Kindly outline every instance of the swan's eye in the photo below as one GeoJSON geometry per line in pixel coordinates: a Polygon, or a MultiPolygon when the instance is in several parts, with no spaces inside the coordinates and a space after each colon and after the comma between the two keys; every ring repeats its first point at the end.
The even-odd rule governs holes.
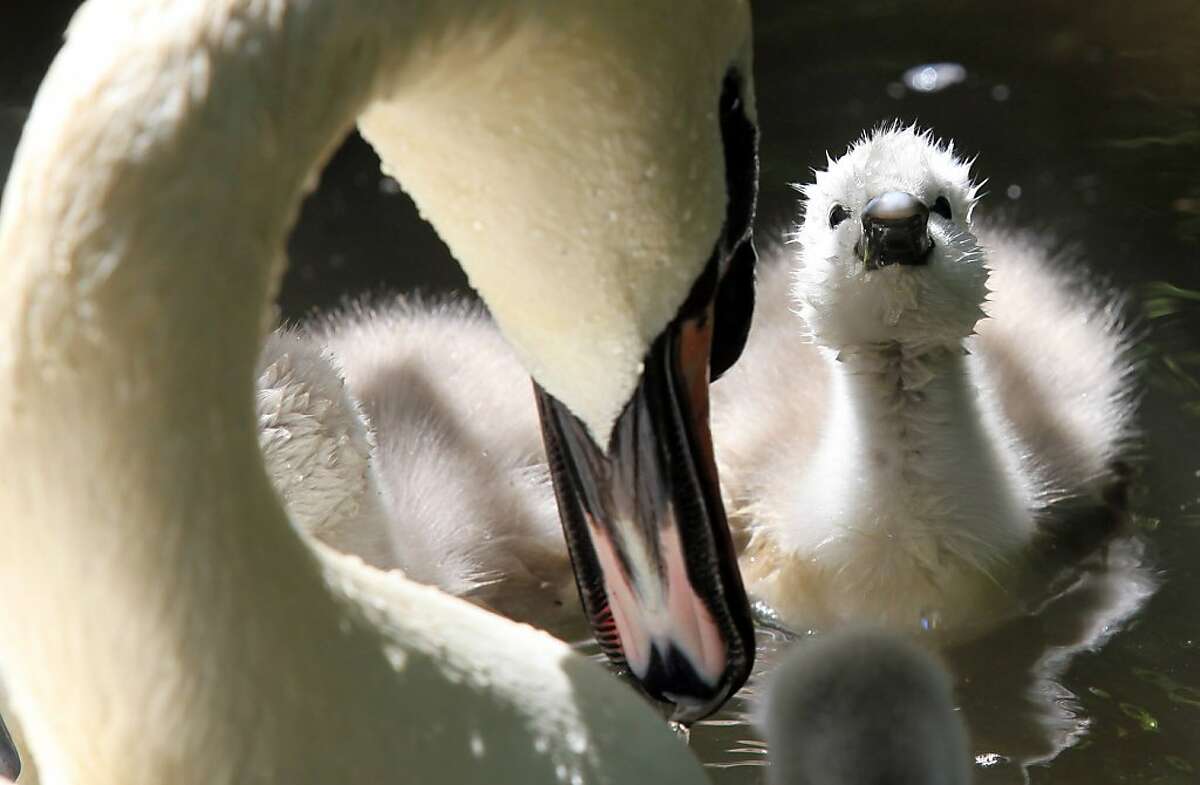
{"type": "Polygon", "coordinates": [[[952,214],[950,204],[945,196],[939,196],[934,203],[932,207],[932,211],[937,213],[947,220],[951,220],[952,214]]]}
{"type": "Polygon", "coordinates": [[[834,205],[829,214],[829,224],[831,228],[835,228],[841,223],[849,217],[849,213],[842,205],[834,205]]]}

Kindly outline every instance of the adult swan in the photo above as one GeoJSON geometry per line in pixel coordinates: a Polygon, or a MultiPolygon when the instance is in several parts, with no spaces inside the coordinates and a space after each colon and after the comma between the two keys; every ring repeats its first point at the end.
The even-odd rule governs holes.
{"type": "Polygon", "coordinates": [[[707,375],[733,361],[745,332],[752,253],[747,239],[756,181],[747,4],[730,0],[699,2],[684,15],[670,2],[270,0],[94,0],[80,12],[40,91],[18,150],[0,214],[0,599],[2,672],[39,769],[50,783],[414,782],[694,781],[699,771],[633,699],[551,640],[335,554],[312,551],[289,525],[263,470],[253,416],[253,369],[283,260],[282,241],[321,162],[355,119],[469,273],[536,380],[586,604],[651,692],[674,699],[685,716],[711,711],[746,675],[752,635],[720,505],[707,430],[707,375]]]}

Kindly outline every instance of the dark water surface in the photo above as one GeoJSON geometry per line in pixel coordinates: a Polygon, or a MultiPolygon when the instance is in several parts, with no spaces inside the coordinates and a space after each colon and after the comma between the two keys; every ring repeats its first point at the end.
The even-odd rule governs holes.
{"type": "MultiPolygon", "coordinates": [[[[1154,280],[1200,289],[1200,5],[1191,0],[1060,2],[841,2],[810,7],[782,0],[756,2],[758,104],[763,135],[760,237],[787,227],[794,217],[795,195],[786,184],[802,180],[867,127],[896,118],[928,126],[977,159],[975,174],[990,181],[980,214],[1000,212],[1076,246],[1089,265],[1138,298],[1154,280]],[[931,62],[960,65],[921,73],[906,87],[905,71],[931,62]],[[932,74],[960,80],[936,92],[920,92],[932,74]]],[[[1145,432],[1133,505],[1138,538],[1115,546],[1106,565],[1093,568],[1039,613],[947,655],[959,684],[959,700],[971,728],[979,783],[1196,783],[1200,778],[1200,388],[1186,382],[1188,368],[1200,368],[1200,304],[1174,318],[1147,322],[1145,432]],[[1160,584],[1144,603],[1148,583],[1160,584]]],[[[281,313],[292,320],[362,292],[463,288],[462,275],[404,195],[380,176],[374,155],[355,137],[340,149],[304,210],[289,247],[292,263],[281,297],[281,313]]],[[[18,127],[70,10],[68,2],[0,9],[0,169],[6,167],[18,127]]],[[[718,783],[759,783],[766,751],[742,715],[745,698],[694,730],[691,741],[718,783]]],[[[762,659],[768,664],[789,640],[764,631],[762,659]]]]}

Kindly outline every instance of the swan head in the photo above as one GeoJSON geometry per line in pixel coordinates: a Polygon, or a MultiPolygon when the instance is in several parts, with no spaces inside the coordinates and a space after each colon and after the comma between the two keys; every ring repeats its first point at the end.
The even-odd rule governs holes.
{"type": "Polygon", "coordinates": [[[519,32],[499,46],[485,36],[488,70],[448,85],[418,85],[366,113],[361,123],[365,135],[446,241],[533,378],[558,502],[584,608],[605,651],[629,669],[649,695],[674,703],[678,720],[696,719],[718,708],[749,675],[755,649],[750,615],[722,505],[708,424],[708,382],[738,358],[752,316],[755,255],[750,235],[757,188],[757,128],[750,58],[749,5],[742,0],[708,0],[682,31],[672,5],[626,0],[605,5],[576,0],[537,5],[531,19],[504,26],[519,32]]]}
{"type": "Polygon", "coordinates": [[[970,162],[956,157],[952,144],[943,144],[915,128],[894,126],[867,133],[802,189],[805,202],[804,217],[793,238],[799,245],[792,295],[816,343],[838,352],[868,345],[895,344],[919,351],[958,344],[975,330],[987,292],[984,253],[971,229],[971,214],[979,190],[970,177],[970,162]]]}
{"type": "MultiPolygon", "coordinates": [[[[557,498],[581,597],[603,651],[629,669],[650,696],[674,704],[674,719],[691,722],[715,711],[747,679],[754,660],[754,631],[722,504],[708,420],[708,384],[736,361],[745,343],[753,310],[755,252],[750,232],[757,190],[757,129],[753,119],[749,75],[734,68],[724,76],[716,111],[705,115],[717,121],[721,143],[720,169],[724,172],[724,213],[702,269],[664,327],[643,346],[634,389],[618,396],[621,412],[601,429],[539,382],[535,387],[557,498]]],[[[616,352],[609,373],[622,367],[621,352],[616,352]]],[[[652,285],[677,287],[665,278],[652,285]]]]}
{"type": "Polygon", "coordinates": [[[874,630],[844,629],[799,642],[773,673],[755,719],[766,731],[771,763],[769,781],[773,785],[872,785],[876,783],[903,783],[907,785],[966,785],[970,780],[970,761],[966,730],[954,707],[952,680],[931,655],[903,638],[874,630]]]}
{"type": "MultiPolygon", "coordinates": [[[[0,248],[10,300],[34,305],[0,310],[0,333],[48,337],[35,355],[99,355],[75,346],[102,335],[106,347],[137,352],[131,367],[154,369],[130,384],[146,395],[166,395],[185,357],[192,368],[206,368],[204,387],[183,385],[205,406],[232,406],[230,390],[248,388],[281,269],[283,238],[322,160],[354,122],[461,264],[535,381],[561,510],[584,604],[609,652],[625,661],[650,694],[675,701],[686,719],[713,711],[747,678],[753,658],[753,629],[720,498],[707,420],[707,382],[737,357],[751,313],[754,253],[749,237],[757,185],[757,139],[748,1],[712,0],[682,18],[672,3],[570,0],[358,4],[338,2],[251,3],[213,0],[180,3],[150,31],[135,22],[153,0],[90,0],[80,11],[31,111],[0,213],[0,248]],[[161,319],[164,326],[148,351],[144,325],[161,319]],[[128,291],[139,291],[139,309],[126,308],[128,291]],[[54,269],[70,275],[41,280],[54,269]]],[[[252,423],[248,416],[222,412],[222,422],[252,423]]],[[[86,369],[105,378],[98,360],[86,369]]]]}

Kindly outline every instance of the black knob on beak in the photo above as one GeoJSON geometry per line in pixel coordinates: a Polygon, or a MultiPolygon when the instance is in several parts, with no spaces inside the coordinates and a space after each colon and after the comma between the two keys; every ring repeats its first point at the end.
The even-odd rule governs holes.
{"type": "Polygon", "coordinates": [[[926,262],[932,243],[928,230],[929,208],[914,196],[905,192],[891,191],[878,195],[868,202],[862,214],[863,236],[858,250],[868,269],[878,269],[892,264],[911,265],[920,265],[926,262]]]}

